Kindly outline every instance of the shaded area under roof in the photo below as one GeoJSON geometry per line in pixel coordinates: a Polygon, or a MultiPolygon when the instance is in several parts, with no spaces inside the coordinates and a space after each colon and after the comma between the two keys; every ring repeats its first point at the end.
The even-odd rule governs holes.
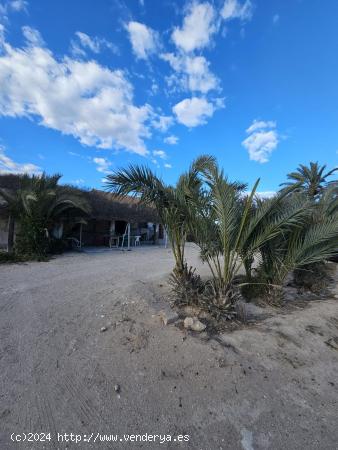
{"type": "MultiPolygon", "coordinates": [[[[80,189],[76,187],[67,185],[66,186],[60,185],[60,188],[70,189],[79,194],[83,195],[90,205],[91,209],[90,218],[104,220],[123,220],[131,222],[160,222],[155,209],[140,203],[139,199],[131,196],[122,197],[110,193],[95,189],[89,190],[80,189]]],[[[10,174],[2,174],[0,177],[0,188],[4,188],[10,190],[17,190],[20,186],[20,175],[10,174]]],[[[0,215],[6,215],[5,202],[0,201],[0,215]]]]}

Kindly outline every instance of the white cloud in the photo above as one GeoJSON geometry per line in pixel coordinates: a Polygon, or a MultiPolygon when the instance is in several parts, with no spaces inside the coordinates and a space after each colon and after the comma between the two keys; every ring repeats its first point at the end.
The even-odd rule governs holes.
{"type": "Polygon", "coordinates": [[[153,154],[156,157],[160,157],[162,159],[167,159],[167,155],[165,151],[161,150],[155,150],[154,149],[153,154]]]}
{"type": "Polygon", "coordinates": [[[0,23],[0,49],[4,46],[5,40],[5,29],[4,25],[0,23]]]}
{"type": "Polygon", "coordinates": [[[5,148],[0,145],[0,174],[19,174],[26,173],[30,175],[35,174],[41,174],[41,168],[35,164],[29,163],[18,163],[14,161],[9,157],[5,153],[5,148]]]}
{"type": "Polygon", "coordinates": [[[174,70],[180,76],[168,78],[169,84],[177,84],[184,90],[189,90],[193,92],[201,92],[205,94],[211,90],[218,89],[219,87],[219,80],[209,69],[210,63],[202,56],[192,56],[181,54],[177,56],[172,53],[161,54],[161,58],[168,62],[174,70]]]}
{"type": "Polygon", "coordinates": [[[32,28],[28,26],[23,26],[22,28],[22,32],[26,40],[30,45],[40,47],[44,46],[44,42],[42,37],[38,30],[32,28]]]}
{"type": "Polygon", "coordinates": [[[134,53],[137,58],[142,59],[146,59],[157,50],[159,40],[158,35],[155,31],[143,24],[135,21],[130,21],[126,26],[126,28],[129,33],[129,37],[132,47],[134,53]]]}
{"type": "Polygon", "coordinates": [[[9,2],[9,5],[11,9],[17,12],[23,11],[27,11],[28,2],[25,0],[13,0],[9,2]]]}
{"type": "Polygon", "coordinates": [[[179,49],[185,52],[189,52],[206,47],[211,43],[212,35],[217,32],[218,27],[216,20],[216,14],[212,5],[208,2],[202,3],[193,2],[189,6],[187,14],[184,19],[182,28],[175,28],[172,34],[172,40],[179,49]]]}
{"type": "Polygon", "coordinates": [[[81,186],[85,184],[85,180],[81,178],[73,180],[71,180],[70,183],[78,186],[81,186]]]}
{"type": "Polygon", "coordinates": [[[84,145],[106,148],[124,149],[142,155],[148,154],[143,139],[150,136],[149,122],[154,116],[152,109],[148,104],[139,107],[134,105],[133,96],[133,87],[121,70],[111,70],[93,61],[80,61],[65,57],[61,60],[57,60],[49,49],[30,45],[22,49],[14,48],[5,42],[0,59],[0,116],[25,117],[39,121],[40,125],[57,130],[67,135],[72,135],[84,145]]]}
{"type": "Polygon", "coordinates": [[[110,168],[112,164],[112,163],[105,158],[100,157],[97,157],[93,158],[93,162],[97,165],[96,169],[98,172],[106,174],[110,173],[110,168]]]}
{"type": "Polygon", "coordinates": [[[255,119],[249,128],[245,129],[248,134],[260,129],[272,128],[276,128],[276,122],[274,121],[265,121],[257,120],[255,119]]]}
{"type": "Polygon", "coordinates": [[[178,143],[179,139],[178,137],[174,135],[171,135],[169,136],[164,139],[164,143],[171,145],[176,145],[178,143]]]}
{"type": "Polygon", "coordinates": [[[151,121],[152,126],[162,132],[166,132],[171,125],[172,125],[174,120],[172,116],[165,116],[154,113],[153,114],[153,118],[151,121]]]}
{"type": "Polygon", "coordinates": [[[172,168],[172,165],[168,163],[165,163],[164,166],[165,168],[170,169],[172,168]]]}
{"type": "Polygon", "coordinates": [[[175,113],[178,122],[188,127],[193,127],[205,124],[208,118],[212,117],[212,116],[216,109],[224,107],[223,99],[217,99],[213,102],[209,102],[207,99],[203,98],[195,97],[187,98],[178,103],[173,107],[173,112],[175,113]]]}
{"type": "Polygon", "coordinates": [[[253,10],[253,6],[251,0],[246,0],[242,3],[238,0],[225,0],[221,13],[222,18],[227,21],[234,19],[239,19],[243,21],[247,21],[252,18],[253,10]]]}
{"type": "Polygon", "coordinates": [[[83,32],[77,31],[75,34],[76,38],[71,41],[71,51],[73,55],[78,56],[86,56],[86,50],[89,50],[94,53],[97,54],[101,52],[103,48],[107,48],[113,52],[113,53],[118,54],[119,52],[118,48],[114,44],[103,38],[100,38],[96,36],[92,37],[83,32]]]}
{"type": "Polygon", "coordinates": [[[272,152],[276,149],[279,142],[279,136],[276,129],[276,123],[271,121],[266,122],[254,120],[252,124],[246,131],[249,135],[241,144],[247,149],[249,154],[250,160],[256,161],[260,163],[265,163],[269,161],[270,156],[272,152]]]}
{"type": "Polygon", "coordinates": [[[271,198],[275,196],[276,195],[276,191],[258,191],[260,192],[256,192],[256,195],[260,198],[264,199],[267,198],[271,198]]]}
{"type": "Polygon", "coordinates": [[[9,20],[8,15],[12,12],[17,13],[15,12],[20,12],[22,11],[27,12],[27,10],[28,2],[24,0],[8,0],[1,3],[0,4],[0,22],[9,22],[9,20]]]}

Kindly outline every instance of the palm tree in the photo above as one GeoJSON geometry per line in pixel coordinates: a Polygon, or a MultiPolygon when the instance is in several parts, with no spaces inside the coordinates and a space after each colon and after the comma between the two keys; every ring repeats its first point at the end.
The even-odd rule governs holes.
{"type": "Polygon", "coordinates": [[[203,193],[202,197],[196,198],[193,217],[191,221],[192,232],[198,245],[200,246],[202,259],[208,264],[213,277],[212,286],[214,301],[217,307],[225,310],[231,308],[237,297],[237,292],[235,288],[235,279],[242,265],[249,274],[254,257],[262,246],[283,233],[288,228],[296,225],[304,214],[304,209],[299,207],[290,208],[287,212],[279,210],[279,204],[287,192],[283,193],[263,203],[255,200],[255,195],[259,181],[257,180],[251,193],[244,199],[243,194],[244,184],[229,182],[214,160],[209,163],[201,172],[207,187],[203,193]]]}
{"type": "Polygon", "coordinates": [[[13,235],[14,221],[18,222],[18,227],[19,231],[17,235],[16,245],[18,252],[33,255],[43,256],[46,252],[48,248],[48,244],[49,230],[54,223],[66,216],[78,215],[83,216],[89,212],[89,207],[86,201],[72,189],[58,185],[61,175],[57,174],[50,176],[43,174],[40,176],[32,176],[24,175],[19,178],[19,188],[15,190],[0,189],[0,196],[6,201],[10,218],[9,222],[8,247],[10,251],[13,249],[13,235]]]}
{"type": "Polygon", "coordinates": [[[131,194],[138,197],[143,204],[153,206],[156,210],[160,220],[166,229],[172,249],[175,260],[175,265],[174,272],[178,275],[183,275],[186,269],[185,258],[184,253],[186,240],[189,229],[190,217],[190,210],[189,205],[192,195],[200,189],[201,183],[198,176],[198,173],[208,161],[210,157],[206,156],[202,156],[196,160],[187,172],[181,175],[175,186],[167,185],[148,168],[143,166],[131,165],[126,169],[120,169],[106,177],[106,188],[117,195],[127,195],[131,194]]]}
{"type": "Polygon", "coordinates": [[[329,200],[329,194],[325,195],[317,202],[311,201],[305,193],[293,193],[283,199],[280,208],[285,211],[289,211],[292,208],[298,208],[303,210],[303,214],[299,217],[298,223],[288,229],[260,247],[260,264],[258,271],[267,282],[276,285],[282,285],[289,273],[297,269],[301,269],[313,264],[320,263],[330,258],[336,254],[338,241],[338,216],[337,199],[329,200]]]}
{"type": "Polygon", "coordinates": [[[309,197],[314,198],[320,194],[321,194],[323,190],[330,182],[326,180],[337,171],[338,171],[338,167],[326,172],[326,165],[321,166],[316,162],[310,162],[310,166],[307,166],[300,164],[296,171],[288,174],[287,177],[290,181],[281,184],[281,186],[294,187],[294,190],[301,192],[306,192],[309,197]]]}

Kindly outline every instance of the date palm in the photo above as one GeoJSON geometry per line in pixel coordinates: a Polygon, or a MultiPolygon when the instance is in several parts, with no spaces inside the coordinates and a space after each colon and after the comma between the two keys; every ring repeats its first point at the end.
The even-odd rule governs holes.
{"type": "Polygon", "coordinates": [[[18,250],[22,253],[33,254],[41,256],[46,252],[48,245],[47,232],[53,224],[60,219],[74,215],[85,216],[89,211],[89,206],[83,197],[72,189],[58,185],[61,175],[57,174],[50,176],[43,174],[41,176],[33,175],[34,176],[24,175],[19,177],[18,184],[18,189],[0,189],[0,196],[5,202],[9,213],[10,221],[9,219],[8,248],[10,252],[13,247],[13,239],[14,221],[18,226],[17,243],[18,250]]]}
{"type": "Polygon", "coordinates": [[[166,229],[172,249],[175,260],[175,266],[174,270],[178,275],[182,275],[185,270],[185,259],[184,252],[187,235],[189,230],[190,216],[190,210],[189,206],[192,195],[200,189],[201,183],[198,176],[199,171],[207,164],[210,157],[206,156],[202,156],[196,160],[188,171],[181,175],[175,186],[167,185],[155,173],[145,166],[131,165],[127,168],[118,170],[106,177],[106,189],[118,195],[127,195],[131,194],[139,198],[141,203],[152,206],[156,209],[159,219],[166,229]]]}
{"type": "Polygon", "coordinates": [[[321,166],[316,162],[310,162],[310,165],[308,166],[301,164],[298,167],[295,172],[292,172],[287,175],[289,181],[281,184],[281,186],[292,187],[299,192],[305,192],[309,197],[314,198],[323,192],[323,189],[330,183],[326,180],[335,173],[338,169],[337,167],[329,171],[326,171],[326,165],[321,166]]]}
{"type": "Polygon", "coordinates": [[[303,218],[306,210],[301,205],[296,205],[286,211],[279,208],[279,204],[286,193],[281,194],[263,203],[255,200],[255,196],[259,180],[255,184],[250,195],[243,197],[244,184],[229,182],[214,160],[209,161],[208,165],[201,170],[201,174],[206,185],[206,189],[199,192],[204,194],[195,199],[193,218],[190,222],[195,239],[201,250],[201,257],[209,265],[212,275],[212,286],[214,301],[218,308],[225,310],[231,308],[237,297],[234,281],[239,271],[243,266],[249,274],[252,262],[262,246],[283,233],[288,229],[297,225],[303,218]]]}

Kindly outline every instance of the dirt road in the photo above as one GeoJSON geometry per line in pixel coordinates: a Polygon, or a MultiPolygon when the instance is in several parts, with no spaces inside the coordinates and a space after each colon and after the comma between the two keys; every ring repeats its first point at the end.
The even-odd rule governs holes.
{"type": "MultiPolygon", "coordinates": [[[[338,333],[338,301],[334,299],[312,303],[309,307],[286,314],[278,314],[261,322],[222,336],[218,341],[189,335],[174,326],[165,327],[153,316],[162,307],[167,296],[165,282],[172,265],[172,257],[168,250],[157,248],[142,248],[132,252],[114,252],[63,255],[48,262],[0,266],[0,449],[43,449],[170,448],[251,450],[256,449],[338,449],[338,350],[333,346],[338,333]],[[101,442],[105,435],[114,437],[117,442],[101,442]],[[23,442],[25,432],[32,442],[23,442]],[[72,432],[73,440],[82,438],[78,443],[70,442],[72,432]],[[154,440],[149,435],[162,435],[154,440]]],[[[197,259],[194,250],[189,249],[190,258],[197,259]]]]}

